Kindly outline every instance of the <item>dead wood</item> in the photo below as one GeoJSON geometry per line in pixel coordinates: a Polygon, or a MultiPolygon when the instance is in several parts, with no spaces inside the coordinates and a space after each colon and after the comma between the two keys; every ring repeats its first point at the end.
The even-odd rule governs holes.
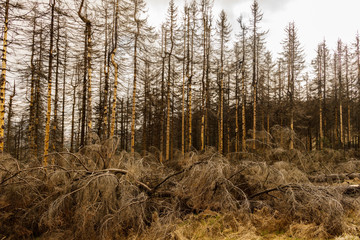
{"type": "Polygon", "coordinates": [[[343,173],[341,174],[323,174],[319,175],[311,176],[308,177],[311,182],[315,182],[319,183],[322,182],[343,182],[346,180],[352,180],[356,178],[360,179],[360,173],[343,173]]]}

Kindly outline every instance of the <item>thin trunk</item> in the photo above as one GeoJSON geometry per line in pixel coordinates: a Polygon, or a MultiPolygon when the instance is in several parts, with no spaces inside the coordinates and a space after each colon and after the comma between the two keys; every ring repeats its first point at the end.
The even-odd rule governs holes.
{"type": "Polygon", "coordinates": [[[35,54],[35,45],[36,25],[36,16],[34,16],[33,25],[32,43],[31,58],[30,64],[31,66],[31,76],[30,103],[29,134],[29,141],[30,151],[31,155],[35,156],[36,155],[35,150],[35,121],[36,116],[35,107],[35,102],[36,94],[35,89],[36,85],[35,74],[36,69],[35,68],[34,58],[35,54]]]}
{"type": "MultiPolygon", "coordinates": [[[[170,97],[171,79],[171,59],[173,44],[171,44],[171,47],[169,55],[168,64],[168,70],[167,89],[167,103],[166,126],[166,151],[165,149],[166,155],[165,153],[166,157],[165,160],[169,160],[170,154],[170,113],[171,101],[170,97]]],[[[172,30],[170,37],[172,43],[172,30]]]]}
{"type": "Polygon", "coordinates": [[[334,88],[335,98],[334,111],[335,117],[334,134],[334,138],[335,142],[333,143],[333,147],[338,144],[338,110],[337,106],[338,102],[336,101],[338,101],[337,97],[338,99],[337,78],[337,55],[335,52],[334,57],[334,88]]]}
{"type": "Polygon", "coordinates": [[[322,86],[321,82],[322,68],[322,59],[321,55],[322,51],[320,47],[319,50],[318,55],[319,53],[318,64],[318,86],[319,104],[319,139],[320,145],[319,143],[319,147],[321,151],[323,148],[323,117],[322,98],[322,86]]]}
{"type": "Polygon", "coordinates": [[[238,152],[239,150],[239,130],[239,109],[238,111],[239,104],[238,83],[238,63],[236,63],[235,81],[236,82],[235,91],[235,101],[236,99],[235,108],[235,138],[236,136],[235,145],[235,152],[238,152]]]}
{"type": "Polygon", "coordinates": [[[254,15],[253,26],[253,46],[252,59],[252,76],[253,96],[253,142],[252,149],[255,150],[256,148],[256,109],[257,91],[257,64],[256,66],[257,60],[257,31],[256,33],[257,27],[256,25],[257,21],[257,16],[255,11],[254,15]]]}
{"type": "Polygon", "coordinates": [[[42,90],[41,83],[42,68],[43,54],[43,39],[42,34],[43,32],[42,27],[42,23],[40,26],[40,34],[39,38],[40,38],[39,46],[40,50],[39,53],[39,57],[36,70],[37,74],[35,81],[35,98],[34,102],[35,106],[34,115],[34,123],[35,121],[34,128],[34,149],[35,157],[37,158],[40,152],[39,151],[41,145],[40,144],[40,130],[41,126],[40,117],[42,117],[42,111],[40,103],[41,103],[41,94],[42,90]]]}
{"type": "Polygon", "coordinates": [[[342,89],[343,91],[342,84],[342,64],[341,60],[342,56],[342,45],[340,40],[338,43],[338,72],[339,90],[339,112],[340,130],[340,142],[343,147],[344,142],[344,138],[343,123],[343,111],[342,94],[343,96],[342,89]]]}
{"type": "Polygon", "coordinates": [[[71,124],[71,133],[70,152],[74,152],[74,139],[75,123],[75,114],[76,98],[76,85],[73,85],[73,100],[72,107],[71,124]]]}
{"type": "Polygon", "coordinates": [[[136,34],[135,36],[134,55],[134,70],[133,87],[132,104],[131,123],[131,153],[133,154],[135,151],[135,124],[136,106],[136,90],[137,72],[137,41],[138,36],[136,34]]]}
{"type": "Polygon", "coordinates": [[[92,131],[92,84],[92,75],[91,56],[92,51],[91,38],[91,23],[89,22],[87,23],[88,27],[88,39],[87,37],[88,43],[88,52],[87,50],[88,56],[87,55],[88,64],[88,79],[87,84],[88,89],[87,104],[87,133],[89,138],[92,131]]]}
{"type": "MultiPolygon", "coordinates": [[[[191,151],[192,145],[193,144],[192,139],[192,80],[194,73],[193,71],[194,67],[194,40],[195,20],[195,15],[193,11],[192,18],[193,24],[191,30],[191,56],[189,60],[190,60],[191,68],[191,74],[189,78],[189,104],[188,102],[189,106],[189,134],[188,132],[189,138],[189,151],[191,151]]],[[[190,17],[189,16],[188,21],[190,21],[190,17]]],[[[194,10],[194,9],[195,8],[191,9],[194,10]]]]}
{"type": "Polygon", "coordinates": [[[167,119],[166,126],[166,148],[165,150],[166,160],[169,160],[170,156],[170,116],[171,108],[170,110],[171,104],[170,106],[171,100],[170,96],[171,80],[172,75],[171,68],[171,63],[174,45],[174,39],[173,33],[174,35],[173,25],[174,27],[173,18],[173,11],[171,12],[170,21],[170,48],[168,60],[168,67],[167,86],[167,114],[166,121],[167,119]]]}
{"type": "Polygon", "coordinates": [[[47,104],[46,123],[45,132],[44,149],[44,153],[43,166],[47,166],[48,157],[49,145],[50,125],[51,105],[51,99],[52,79],[52,73],[53,53],[54,23],[55,0],[50,4],[51,6],[51,15],[50,36],[50,44],[49,57],[48,78],[48,83],[47,104]]]}
{"type": "Polygon", "coordinates": [[[101,109],[101,118],[100,129],[99,134],[101,139],[106,139],[108,136],[108,107],[109,87],[109,70],[108,51],[107,46],[108,48],[108,25],[107,20],[108,16],[107,13],[107,9],[105,9],[105,36],[104,63],[103,67],[104,77],[104,91],[102,101],[102,105],[103,109],[101,109]]]}
{"type": "Polygon", "coordinates": [[[351,134],[351,117],[350,102],[351,104],[350,95],[350,91],[349,74],[349,58],[348,49],[346,45],[345,52],[345,69],[346,89],[346,93],[347,111],[347,143],[349,146],[350,148],[351,134]]]}
{"type": "Polygon", "coordinates": [[[206,63],[207,39],[206,41],[207,20],[207,18],[205,14],[205,10],[203,10],[203,58],[202,74],[201,89],[202,90],[201,97],[201,145],[200,150],[203,151],[205,147],[205,109],[204,111],[205,105],[205,98],[206,91],[205,93],[206,85],[205,87],[206,68],[207,64],[206,63]]]}
{"type": "Polygon", "coordinates": [[[118,65],[115,60],[115,56],[117,49],[117,41],[118,35],[117,31],[118,27],[118,18],[119,0],[116,1],[115,16],[115,36],[114,40],[115,44],[114,48],[111,54],[111,62],[114,68],[114,78],[113,95],[112,108],[111,115],[110,134],[110,138],[113,138],[114,134],[115,123],[116,111],[117,95],[118,75],[118,65]]]}
{"type": "Polygon", "coordinates": [[[61,144],[62,150],[64,147],[64,143],[65,125],[65,109],[66,91],[66,81],[67,63],[67,51],[68,49],[67,34],[65,38],[66,40],[64,56],[63,77],[63,81],[62,103],[62,117],[61,122],[62,120],[61,138],[61,144]]]}
{"type": "MultiPolygon", "coordinates": [[[[246,100],[245,83],[245,72],[243,64],[242,66],[242,151],[245,152],[246,150],[246,100]]],[[[244,62],[243,63],[244,65],[244,62]]]]}
{"type": "Polygon", "coordinates": [[[160,156],[159,158],[160,162],[163,162],[164,144],[164,112],[165,84],[165,68],[166,48],[166,32],[163,27],[162,32],[162,62],[161,81],[161,92],[160,121],[160,156]]]}
{"type": "MultiPolygon", "coordinates": [[[[181,120],[182,124],[181,133],[181,151],[183,156],[185,153],[185,85],[186,67],[186,45],[187,37],[185,23],[184,26],[184,34],[183,39],[184,37],[184,43],[183,48],[184,46],[183,59],[183,73],[182,92],[182,118],[181,120]]],[[[184,22],[186,22],[186,18],[187,16],[185,13],[185,18],[184,22]]]]}
{"type": "Polygon", "coordinates": [[[7,141],[6,145],[7,149],[8,152],[12,152],[10,151],[11,149],[10,144],[13,139],[12,140],[10,136],[11,128],[12,118],[13,114],[12,107],[13,103],[13,99],[16,93],[15,90],[15,84],[14,82],[14,86],[12,95],[10,95],[9,104],[8,116],[7,127],[7,132],[6,137],[7,135],[7,141]]]}
{"type": "Polygon", "coordinates": [[[115,61],[115,55],[117,48],[115,48],[112,53],[111,56],[111,61],[114,68],[114,80],[113,93],[113,97],[111,113],[111,117],[110,132],[110,137],[111,139],[114,135],[115,121],[116,108],[117,98],[117,93],[118,75],[118,65],[115,61]]]}
{"type": "Polygon", "coordinates": [[[149,95],[148,91],[150,78],[149,75],[149,62],[146,61],[145,64],[145,70],[144,89],[144,99],[143,118],[143,130],[142,128],[143,133],[142,136],[143,154],[145,154],[148,148],[148,138],[147,133],[148,129],[148,95],[149,95]]]}
{"type": "Polygon", "coordinates": [[[255,150],[256,150],[256,120],[257,114],[256,110],[257,98],[257,85],[258,84],[254,83],[253,88],[253,142],[252,149],[255,150]]]}
{"type": "Polygon", "coordinates": [[[320,146],[320,150],[324,149],[323,148],[323,115],[322,102],[322,98],[320,93],[319,104],[319,130],[320,138],[319,136],[320,146]]]}
{"type": "MultiPolygon", "coordinates": [[[[131,123],[131,153],[134,154],[135,150],[135,127],[136,107],[136,94],[137,74],[137,49],[139,32],[139,28],[138,23],[137,24],[137,32],[135,33],[134,44],[134,55],[133,62],[134,60],[133,87],[132,104],[131,123]]],[[[135,19],[136,22],[138,21],[135,19]]],[[[134,16],[136,15],[135,13],[134,16]]]]}
{"type": "Polygon", "coordinates": [[[227,114],[226,118],[227,132],[227,153],[230,153],[231,144],[230,133],[230,120],[229,122],[230,116],[230,75],[228,72],[227,94],[227,114]]]}
{"type": "MultiPolygon", "coordinates": [[[[85,0],[82,0],[78,11],[78,15],[85,24],[85,45],[84,58],[85,66],[84,77],[84,90],[83,94],[85,95],[86,89],[87,87],[87,99],[86,96],[83,99],[83,107],[86,107],[86,112],[83,108],[84,113],[83,114],[83,121],[85,121],[85,115],[86,113],[87,124],[86,128],[87,136],[86,142],[89,143],[89,138],[92,131],[92,104],[91,91],[92,93],[91,84],[92,79],[91,52],[92,47],[91,38],[91,21],[81,14],[82,8],[85,0]],[[87,81],[86,78],[86,71],[87,73],[87,81]],[[85,100],[87,105],[85,106],[85,100]]],[[[81,140],[81,144],[84,145],[85,130],[83,125],[81,140]]]]}
{"type": "Polygon", "coordinates": [[[6,60],[7,48],[7,40],[8,28],[8,24],[9,18],[8,20],[9,6],[9,0],[6,0],[5,7],[4,33],[3,38],[2,60],[2,67],[0,85],[0,153],[2,153],[4,149],[4,126],[5,106],[5,96],[6,76],[6,64],[7,58],[6,60]]]}
{"type": "Polygon", "coordinates": [[[56,48],[56,58],[55,77],[55,88],[54,105],[53,120],[52,147],[55,152],[58,148],[58,133],[58,120],[59,92],[58,84],[59,78],[59,55],[60,57],[59,45],[60,35],[59,37],[60,29],[60,22],[59,24],[60,15],[58,15],[57,18],[57,29],[56,48]]]}

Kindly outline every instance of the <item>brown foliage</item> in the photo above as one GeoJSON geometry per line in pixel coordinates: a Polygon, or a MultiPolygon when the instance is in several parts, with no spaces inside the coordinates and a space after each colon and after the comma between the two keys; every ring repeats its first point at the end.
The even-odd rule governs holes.
{"type": "MultiPolygon", "coordinates": [[[[34,164],[21,164],[10,156],[4,155],[1,160],[0,177],[0,236],[12,239],[17,239],[41,236],[44,239],[60,239],[71,236],[75,239],[114,239],[125,238],[172,239],[187,238],[186,232],[203,231],[200,224],[203,220],[212,222],[216,220],[216,224],[209,226],[209,238],[220,236],[224,229],[245,235],[241,226],[246,223],[253,232],[285,230],[296,237],[300,234],[322,238],[340,235],[349,230],[345,220],[347,213],[359,206],[356,195],[345,194],[346,188],[337,186],[317,186],[310,182],[307,173],[312,168],[311,161],[316,165],[316,157],[308,160],[301,152],[276,149],[259,154],[248,154],[246,159],[240,159],[232,156],[231,161],[211,149],[201,154],[191,152],[172,161],[161,163],[151,153],[144,156],[122,152],[115,154],[117,140],[108,140],[103,144],[88,146],[75,155],[69,152],[52,154],[53,164],[46,167],[34,164]],[[191,219],[194,226],[185,223],[191,219]]],[[[339,160],[333,160],[341,169],[348,169],[347,165],[339,160]]],[[[353,159],[348,164],[356,166],[357,162],[353,159]]]]}

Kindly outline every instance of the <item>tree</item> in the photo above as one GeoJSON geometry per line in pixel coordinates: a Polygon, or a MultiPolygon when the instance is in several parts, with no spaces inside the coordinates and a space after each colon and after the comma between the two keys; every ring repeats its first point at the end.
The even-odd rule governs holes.
{"type": "Polygon", "coordinates": [[[46,123],[45,132],[44,149],[44,153],[43,166],[47,166],[48,155],[49,151],[50,126],[51,103],[52,79],[52,75],[53,53],[54,25],[54,17],[55,5],[56,1],[52,0],[49,4],[50,4],[51,9],[51,13],[50,34],[50,41],[49,58],[48,71],[48,75],[47,79],[48,81],[47,102],[46,123]]]}
{"type": "Polygon", "coordinates": [[[340,40],[338,40],[337,52],[336,56],[337,56],[337,76],[339,87],[339,91],[338,95],[339,99],[339,114],[340,132],[340,143],[343,147],[344,141],[343,121],[343,89],[342,70],[342,66],[343,50],[342,41],[340,40]]]}
{"type": "Polygon", "coordinates": [[[168,68],[166,98],[167,102],[166,127],[166,140],[165,159],[169,161],[170,155],[170,112],[171,104],[170,106],[171,101],[170,96],[171,81],[172,73],[171,75],[173,53],[175,45],[175,33],[176,28],[177,8],[176,8],[173,0],[171,0],[169,4],[168,13],[168,26],[169,36],[170,48],[168,52],[166,52],[168,56],[168,61],[167,66],[168,68]]]}
{"type": "Polygon", "coordinates": [[[260,58],[259,54],[263,44],[263,37],[268,32],[260,32],[259,29],[260,29],[259,24],[263,17],[263,14],[260,9],[257,0],[255,0],[251,6],[252,17],[250,22],[251,26],[251,34],[252,32],[251,39],[252,61],[252,76],[253,98],[253,145],[252,147],[254,151],[256,148],[256,126],[257,122],[256,118],[257,116],[257,98],[258,76],[259,62],[260,58]]]}
{"type": "Polygon", "coordinates": [[[246,100],[245,79],[245,67],[247,62],[246,55],[246,34],[247,28],[243,22],[242,17],[241,15],[237,22],[239,22],[241,29],[241,40],[240,38],[241,44],[242,57],[241,62],[241,74],[242,84],[241,82],[242,88],[242,137],[242,152],[246,151],[246,100]]]}
{"type": "Polygon", "coordinates": [[[288,26],[285,28],[286,36],[285,40],[283,42],[283,50],[282,54],[284,58],[287,69],[287,74],[286,72],[287,80],[287,91],[290,107],[290,129],[291,131],[289,148],[292,150],[294,147],[294,118],[295,96],[295,85],[301,72],[304,67],[304,60],[303,51],[300,44],[297,34],[297,30],[294,22],[290,22],[288,26]]]}
{"type": "Polygon", "coordinates": [[[136,105],[137,87],[138,69],[140,49],[146,49],[145,44],[149,42],[149,35],[151,35],[152,29],[147,26],[147,18],[141,18],[141,13],[145,12],[146,4],[144,0],[131,0],[130,3],[131,3],[130,10],[132,12],[130,16],[131,16],[132,28],[130,29],[130,33],[133,37],[133,83],[132,100],[131,123],[131,153],[135,153],[135,135],[136,105]]]}
{"type": "Polygon", "coordinates": [[[219,55],[219,66],[220,70],[219,75],[219,84],[218,82],[219,88],[219,109],[218,114],[219,112],[218,125],[218,150],[221,154],[223,151],[223,145],[224,137],[223,139],[224,127],[224,63],[226,48],[226,44],[229,40],[231,29],[230,25],[228,21],[226,13],[222,10],[219,16],[219,19],[216,26],[219,39],[219,45],[220,50],[219,55]]]}
{"type": "Polygon", "coordinates": [[[1,71],[0,88],[0,152],[1,154],[4,150],[4,126],[5,106],[5,96],[6,76],[6,64],[7,58],[6,60],[7,48],[8,43],[7,40],[8,31],[9,15],[9,0],[6,0],[5,7],[4,29],[3,43],[2,56],[2,67],[1,71]]]}
{"type": "Polygon", "coordinates": [[[91,56],[92,52],[92,45],[91,47],[92,41],[91,37],[92,35],[92,28],[91,30],[92,25],[91,21],[85,16],[82,13],[82,9],[84,4],[84,0],[82,0],[78,11],[78,15],[85,25],[85,38],[84,61],[84,69],[83,92],[83,106],[81,136],[81,144],[83,147],[85,143],[89,141],[88,137],[92,131],[92,90],[91,86],[92,76],[91,56]],[[85,129],[88,135],[87,139],[85,141],[85,129]],[[85,128],[85,120],[87,120],[86,129],[85,128]],[[87,92],[87,97],[86,95],[87,92]]]}
{"type": "Polygon", "coordinates": [[[263,94],[265,95],[263,101],[264,99],[264,106],[266,114],[266,132],[267,130],[266,139],[266,143],[270,145],[270,113],[271,103],[270,105],[271,99],[271,91],[272,75],[273,69],[275,65],[273,62],[271,52],[267,51],[265,54],[264,67],[263,65],[264,71],[264,77],[266,82],[264,84],[263,94]],[[265,106],[266,103],[266,108],[265,106]]]}
{"type": "Polygon", "coordinates": [[[322,99],[323,93],[323,81],[322,77],[323,73],[323,63],[322,65],[323,57],[323,48],[322,43],[318,45],[317,53],[317,57],[315,61],[315,71],[317,74],[317,85],[316,87],[318,91],[319,107],[319,149],[322,150],[323,148],[323,105],[322,99]]]}
{"type": "Polygon", "coordinates": [[[114,68],[114,76],[113,95],[113,99],[111,113],[110,136],[110,138],[114,137],[115,121],[116,110],[117,96],[118,75],[118,65],[115,60],[115,55],[117,50],[118,32],[118,20],[119,4],[119,0],[116,0],[115,15],[114,32],[115,30],[114,37],[114,44],[115,44],[113,49],[111,52],[111,62],[114,68]]]}

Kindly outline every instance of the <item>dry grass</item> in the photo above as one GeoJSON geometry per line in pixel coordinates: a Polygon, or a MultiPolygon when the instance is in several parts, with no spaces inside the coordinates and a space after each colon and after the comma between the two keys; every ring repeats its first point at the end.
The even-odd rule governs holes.
{"type": "Polygon", "coordinates": [[[31,161],[27,164],[23,164],[7,155],[2,155],[0,169],[0,238],[15,239],[25,239],[33,237],[44,239],[63,239],[71,236],[75,239],[118,239],[122,238],[139,239],[261,239],[264,233],[284,232],[290,237],[318,238],[322,239],[349,234],[356,235],[360,233],[359,222],[350,221],[356,216],[359,205],[357,196],[346,194],[346,185],[314,185],[309,181],[308,174],[342,171],[349,171],[360,167],[358,160],[331,150],[307,154],[297,151],[287,151],[281,148],[269,149],[261,153],[243,154],[224,157],[212,149],[200,154],[191,152],[184,156],[178,155],[177,159],[161,164],[155,155],[148,153],[144,156],[122,152],[115,154],[118,140],[112,139],[100,144],[87,146],[78,153],[55,153],[51,155],[51,165],[45,168],[40,165],[40,161],[31,161]],[[324,171],[325,161],[327,154],[330,162],[324,171]]]}

